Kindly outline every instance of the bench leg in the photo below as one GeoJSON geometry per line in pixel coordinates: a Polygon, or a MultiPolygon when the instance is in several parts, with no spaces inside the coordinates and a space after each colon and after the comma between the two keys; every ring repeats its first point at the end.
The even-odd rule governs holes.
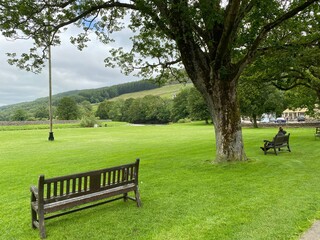
{"type": "Polygon", "coordinates": [[[32,207],[31,205],[31,226],[34,230],[35,229],[38,227],[33,223],[37,222],[37,213],[36,212],[32,207]]]}
{"type": "Polygon", "coordinates": [[[44,215],[43,211],[39,211],[39,227],[40,237],[43,238],[41,239],[46,238],[45,223],[44,219],[44,215]]]}
{"type": "Polygon", "coordinates": [[[37,211],[33,208],[33,204],[37,201],[35,194],[31,191],[31,200],[30,204],[31,212],[31,227],[34,229],[38,228],[38,219],[37,215],[38,217],[37,211]]]}
{"type": "Polygon", "coordinates": [[[140,195],[138,187],[137,187],[135,191],[134,191],[137,204],[137,207],[141,207],[142,205],[140,197],[140,195]]]}
{"type": "Polygon", "coordinates": [[[275,155],[277,155],[277,151],[275,147],[274,148],[275,155]]]}
{"type": "Polygon", "coordinates": [[[125,203],[128,199],[128,193],[124,193],[123,195],[125,203]]]}
{"type": "Polygon", "coordinates": [[[268,150],[270,149],[265,146],[263,147],[264,155],[266,155],[268,150]]]}

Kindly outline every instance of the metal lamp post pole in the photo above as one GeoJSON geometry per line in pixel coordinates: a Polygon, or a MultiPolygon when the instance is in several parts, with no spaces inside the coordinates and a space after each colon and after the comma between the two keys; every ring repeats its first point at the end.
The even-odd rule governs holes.
{"type": "Polygon", "coordinates": [[[48,140],[50,141],[54,141],[53,128],[53,121],[52,104],[52,81],[51,64],[51,45],[49,45],[48,50],[49,64],[48,68],[49,66],[49,113],[50,129],[49,136],[48,140]]]}

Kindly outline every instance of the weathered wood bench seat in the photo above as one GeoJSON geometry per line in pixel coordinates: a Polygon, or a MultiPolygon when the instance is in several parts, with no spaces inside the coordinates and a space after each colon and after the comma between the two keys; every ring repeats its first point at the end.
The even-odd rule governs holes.
{"type": "Polygon", "coordinates": [[[265,155],[266,155],[268,150],[271,149],[273,149],[275,154],[277,155],[277,148],[279,152],[281,148],[287,148],[288,151],[291,152],[289,144],[289,141],[290,133],[286,135],[276,135],[273,140],[273,141],[264,140],[264,146],[262,147],[265,155]]]}
{"type": "Polygon", "coordinates": [[[134,163],[118,166],[92,171],[46,179],[43,175],[39,176],[38,185],[37,187],[31,185],[31,209],[32,227],[39,229],[41,238],[46,238],[45,224],[45,220],[56,217],[102,204],[120,199],[128,200],[129,199],[136,201],[137,206],[140,207],[141,203],[138,185],[138,181],[139,159],[134,163]],[[73,209],[69,209],[86,203],[87,205],[73,209]],[[128,195],[129,192],[134,192],[134,198],[128,195]],[[107,198],[112,198],[106,201],[99,201],[107,198]],[[58,211],[64,210],[68,209],[67,211],[59,212],[58,211]]]}

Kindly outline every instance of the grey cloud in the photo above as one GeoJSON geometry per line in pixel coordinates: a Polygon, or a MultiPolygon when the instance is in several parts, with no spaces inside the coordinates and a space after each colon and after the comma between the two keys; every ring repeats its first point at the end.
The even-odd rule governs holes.
{"type": "MultiPolygon", "coordinates": [[[[57,46],[52,48],[52,74],[53,94],[73,90],[96,88],[108,86],[136,80],[139,80],[132,76],[126,76],[121,73],[119,68],[112,69],[104,67],[104,59],[109,55],[108,51],[113,46],[108,46],[101,44],[93,35],[92,41],[88,43],[88,47],[81,52],[69,42],[70,35],[79,31],[75,28],[71,28],[70,30],[62,35],[62,46],[57,46]]],[[[48,95],[48,70],[46,67],[41,74],[35,74],[21,70],[14,66],[10,66],[7,62],[6,52],[22,52],[27,51],[31,45],[30,42],[19,40],[13,42],[5,40],[1,35],[0,40],[0,64],[1,68],[0,75],[0,106],[34,100],[40,97],[44,97],[48,95]]],[[[119,32],[116,37],[124,48],[128,41],[129,33],[125,31],[123,37],[119,32]]]]}

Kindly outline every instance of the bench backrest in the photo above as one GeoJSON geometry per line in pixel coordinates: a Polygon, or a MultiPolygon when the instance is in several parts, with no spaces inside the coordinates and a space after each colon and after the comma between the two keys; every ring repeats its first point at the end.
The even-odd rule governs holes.
{"type": "Polygon", "coordinates": [[[314,134],[319,135],[320,135],[320,127],[316,127],[316,133],[314,134]]]}
{"type": "Polygon", "coordinates": [[[287,145],[289,142],[290,133],[287,135],[276,135],[274,139],[274,145],[276,146],[287,145]]]}
{"type": "Polygon", "coordinates": [[[132,183],[138,185],[138,181],[139,159],[134,163],[129,164],[108,168],[75,174],[45,179],[44,175],[40,175],[38,183],[39,202],[48,203],[54,202],[60,200],[72,198],[117,187],[125,185],[132,183]]]}

